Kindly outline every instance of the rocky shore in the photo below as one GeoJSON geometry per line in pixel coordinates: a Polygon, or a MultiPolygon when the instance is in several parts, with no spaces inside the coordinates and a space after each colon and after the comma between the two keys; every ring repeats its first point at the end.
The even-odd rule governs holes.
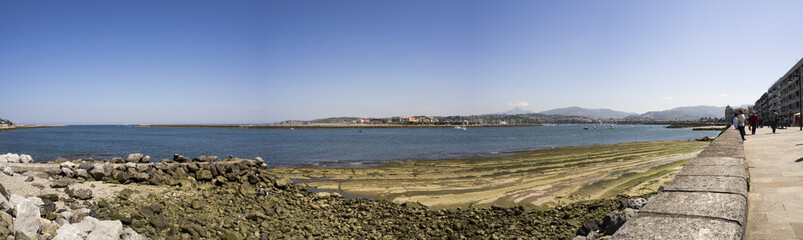
{"type": "Polygon", "coordinates": [[[572,239],[586,222],[602,219],[610,212],[622,209],[622,197],[578,202],[551,208],[500,207],[443,209],[437,211],[415,203],[399,204],[383,200],[345,199],[334,193],[324,192],[310,193],[303,186],[294,184],[287,178],[279,178],[269,173],[261,159],[221,158],[213,156],[200,156],[192,159],[178,155],[157,164],[141,154],[131,154],[126,158],[98,161],[75,160],[44,163],[3,163],[8,171],[0,177],[0,184],[9,192],[2,194],[13,210],[4,210],[9,216],[0,215],[0,228],[5,227],[5,236],[14,236],[18,239],[285,239],[312,238],[353,239],[399,239],[416,238],[459,239],[572,239]],[[259,195],[261,188],[267,194],[259,195]]]}

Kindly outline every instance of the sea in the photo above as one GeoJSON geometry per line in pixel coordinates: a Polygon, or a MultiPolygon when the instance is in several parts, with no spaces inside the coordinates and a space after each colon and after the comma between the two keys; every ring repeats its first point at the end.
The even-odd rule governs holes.
{"type": "Polygon", "coordinates": [[[61,157],[71,159],[104,159],[116,157],[124,158],[131,153],[141,153],[151,156],[152,162],[172,158],[175,153],[192,158],[202,155],[217,156],[222,159],[231,156],[246,158],[262,157],[270,167],[281,167],[341,165],[358,167],[375,165],[393,161],[482,157],[508,155],[521,151],[571,146],[653,141],[691,141],[705,136],[716,137],[720,131],[693,131],[689,129],[672,129],[657,125],[617,125],[615,129],[607,125],[554,125],[534,127],[505,127],[456,129],[452,128],[322,129],[225,129],[203,128],[147,128],[112,125],[95,125],[29,129],[0,132],[0,153],[30,154],[36,162],[55,160],[61,157]]]}

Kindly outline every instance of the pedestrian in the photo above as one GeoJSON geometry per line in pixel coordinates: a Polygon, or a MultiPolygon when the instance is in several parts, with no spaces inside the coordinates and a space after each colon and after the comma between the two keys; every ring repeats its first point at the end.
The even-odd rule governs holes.
{"type": "Polygon", "coordinates": [[[737,119],[737,125],[740,132],[741,137],[743,141],[746,141],[745,136],[745,121],[744,110],[740,109],[739,108],[737,119]]]}
{"type": "Polygon", "coordinates": [[[770,122],[772,130],[772,133],[776,133],[774,132],[776,131],[779,119],[778,113],[774,110],[773,110],[770,117],[770,122]]]}
{"type": "Polygon", "coordinates": [[[755,135],[756,129],[759,123],[759,119],[757,115],[754,113],[750,116],[749,121],[749,123],[751,127],[751,131],[752,131],[751,135],[755,135]]]}

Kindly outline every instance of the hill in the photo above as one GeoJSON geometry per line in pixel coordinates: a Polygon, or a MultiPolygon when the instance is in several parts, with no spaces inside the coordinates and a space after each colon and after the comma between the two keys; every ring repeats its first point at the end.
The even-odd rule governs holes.
{"type": "MultiPolygon", "coordinates": [[[[680,107],[662,111],[652,111],[642,114],[628,117],[628,119],[642,119],[665,120],[694,120],[702,118],[722,118],[724,115],[725,107],[709,106],[702,105],[700,106],[680,107]]],[[[742,106],[736,106],[733,108],[747,107],[746,104],[742,106]]]]}
{"type": "Polygon", "coordinates": [[[338,123],[351,122],[351,121],[359,119],[360,118],[354,117],[330,117],[332,118],[316,119],[308,122],[315,123],[338,123]]]}
{"type": "Polygon", "coordinates": [[[632,113],[617,111],[609,109],[589,109],[578,107],[569,107],[565,108],[559,108],[546,111],[540,112],[541,114],[552,115],[573,116],[577,116],[593,118],[624,118],[632,115],[636,115],[636,113],[632,113]]]}
{"type": "Polygon", "coordinates": [[[518,107],[516,107],[512,109],[505,112],[499,113],[501,115],[513,115],[524,114],[535,113],[532,111],[528,110],[524,110],[518,107]]]}

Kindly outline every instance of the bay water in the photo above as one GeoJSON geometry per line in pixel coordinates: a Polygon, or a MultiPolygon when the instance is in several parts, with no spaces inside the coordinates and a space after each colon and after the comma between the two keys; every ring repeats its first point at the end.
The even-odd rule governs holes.
{"type": "Polygon", "coordinates": [[[60,157],[90,159],[124,157],[131,153],[141,153],[151,156],[153,162],[165,158],[172,159],[173,154],[180,154],[191,158],[203,155],[212,155],[224,158],[231,155],[243,158],[262,157],[270,167],[286,167],[327,164],[361,166],[377,164],[389,161],[497,156],[527,150],[571,146],[653,141],[692,140],[706,136],[715,137],[720,131],[693,131],[689,129],[670,129],[657,125],[621,125],[614,129],[605,124],[596,129],[591,125],[565,125],[530,127],[469,128],[465,131],[451,128],[326,129],[224,129],[202,128],[145,128],[111,125],[95,126],[73,126],[50,128],[26,129],[0,132],[0,152],[6,152],[32,155],[36,162],[54,160],[60,157]]]}

